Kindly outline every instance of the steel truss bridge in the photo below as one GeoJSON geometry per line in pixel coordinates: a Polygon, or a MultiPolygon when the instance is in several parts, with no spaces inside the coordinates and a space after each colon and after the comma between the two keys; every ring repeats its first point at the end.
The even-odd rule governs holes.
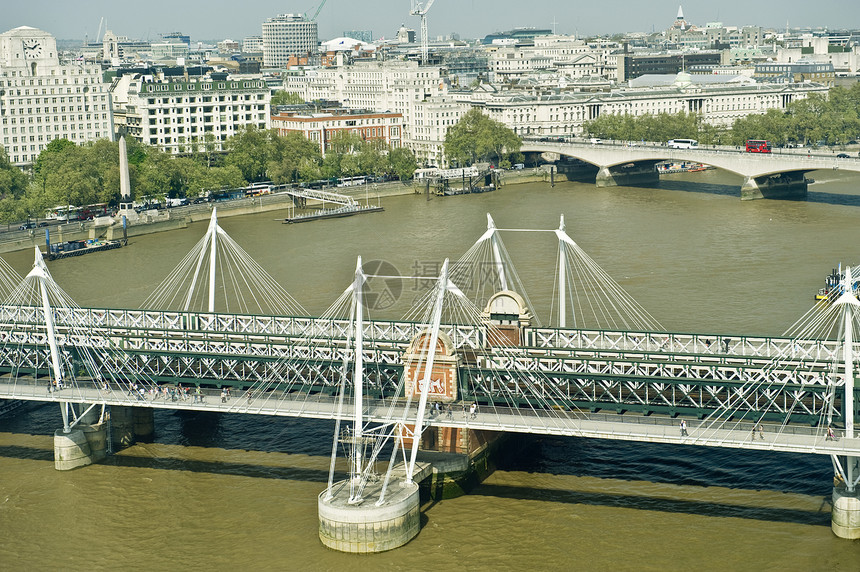
{"type": "MultiPolygon", "coordinates": [[[[709,445],[761,448],[765,442],[749,440],[750,427],[760,420],[772,422],[785,442],[767,441],[767,448],[825,454],[860,454],[860,439],[825,440],[821,429],[811,428],[831,415],[834,424],[842,423],[843,374],[833,368],[843,350],[837,341],[738,336],[524,327],[522,346],[501,350],[488,346],[486,326],[441,325],[460,357],[458,394],[464,402],[477,401],[483,413],[474,421],[461,416],[435,420],[436,424],[506,431],[658,441],[679,442],[674,415],[704,418],[717,413],[739,421],[732,428],[704,429],[684,442],[709,445]],[[541,394],[563,396],[554,402],[565,410],[542,414],[541,394]],[[528,388],[519,375],[534,374],[528,388]]],[[[79,373],[75,387],[48,393],[51,359],[42,307],[0,305],[0,342],[7,350],[0,357],[0,397],[44,401],[59,401],[331,418],[345,359],[351,354],[351,321],[337,319],[115,309],[53,308],[55,333],[64,369],[79,373]],[[96,368],[110,368],[129,380],[143,377],[159,384],[200,385],[209,396],[205,403],[129,398],[125,391],[106,391],[86,376],[82,361],[93,355],[102,356],[96,368]],[[217,396],[222,386],[236,389],[228,404],[221,404],[217,396]]],[[[423,323],[371,320],[364,324],[364,368],[372,399],[368,416],[390,399],[404,368],[403,354],[411,340],[427,328],[423,323]]]]}

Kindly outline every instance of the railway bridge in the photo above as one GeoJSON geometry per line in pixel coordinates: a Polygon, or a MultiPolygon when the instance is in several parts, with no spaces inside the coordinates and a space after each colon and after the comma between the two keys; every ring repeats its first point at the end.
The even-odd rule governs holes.
{"type": "MultiPolygon", "coordinates": [[[[335,423],[329,484],[320,496],[320,537],[328,547],[360,553],[395,548],[418,533],[418,483],[426,472],[417,455],[422,448],[475,458],[503,433],[525,433],[828,455],[835,472],[833,530],[839,537],[860,538],[860,441],[854,431],[860,394],[855,386],[860,303],[845,286],[841,298],[817,305],[783,337],[667,332],[576,245],[561,225],[552,231],[559,243],[557,324],[543,327],[532,314],[500,237],[501,232],[488,215],[488,229],[458,262],[445,264],[424,297],[400,320],[372,319],[367,301],[369,282],[393,277],[373,274],[358,261],[353,280],[323,316],[308,316],[219,228],[214,214],[206,235],[141,309],[79,308],[57,285],[37,249],[31,273],[17,281],[7,269],[0,283],[10,291],[0,309],[0,398],[58,403],[63,423],[54,436],[56,468],[71,469],[99,461],[108,451],[152,434],[155,408],[328,419],[335,423]],[[254,301],[269,300],[273,311],[216,312],[214,295],[232,284],[239,291],[255,290],[254,301]],[[464,286],[465,270],[485,254],[494,273],[491,294],[474,298],[464,286]],[[350,477],[335,483],[335,459],[340,448],[345,451],[350,477]],[[584,327],[587,308],[614,326],[584,327]]],[[[843,280],[853,283],[849,268],[843,280]]]]}

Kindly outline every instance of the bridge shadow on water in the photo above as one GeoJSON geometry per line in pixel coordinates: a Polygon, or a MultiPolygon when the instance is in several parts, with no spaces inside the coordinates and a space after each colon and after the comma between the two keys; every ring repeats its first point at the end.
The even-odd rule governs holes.
{"type": "MultiPolygon", "coordinates": [[[[633,490],[637,483],[660,483],[691,487],[720,487],[748,491],[771,491],[800,494],[822,499],[817,511],[808,510],[656,497],[644,494],[600,493],[579,490],[483,484],[470,494],[505,498],[612,507],[828,526],[832,468],[827,456],[807,455],[591,439],[513,435],[497,465],[499,470],[629,481],[633,490]]],[[[318,456],[329,456],[333,423],[323,421],[200,412],[155,411],[156,449],[136,446],[109,457],[102,464],[114,467],[143,468],[319,483],[324,486],[328,477],[328,469],[291,465],[288,457],[273,463],[243,462],[241,454],[230,453],[232,460],[213,460],[210,452],[205,459],[194,459],[197,452],[180,449],[178,453],[158,456],[158,445],[223,449],[227,451],[250,451],[250,459],[266,452],[318,456]]],[[[16,458],[54,463],[50,436],[57,427],[59,414],[54,407],[41,407],[17,418],[0,421],[0,431],[39,436],[40,444],[9,444],[0,446],[0,458],[16,458]]],[[[695,495],[695,488],[685,491],[695,495]]],[[[337,480],[346,476],[339,472],[337,480]]]]}
{"type": "MultiPolygon", "coordinates": [[[[753,506],[686,500],[659,498],[636,495],[626,495],[615,493],[607,494],[556,489],[536,489],[525,487],[483,484],[470,493],[471,495],[521,500],[531,500],[621,508],[705,516],[759,520],[807,525],[831,526],[831,512],[822,510],[815,512],[801,510],[753,506]]],[[[822,508],[829,505],[829,499],[822,499],[822,508]]]]}
{"type": "MultiPolygon", "coordinates": [[[[712,183],[693,183],[689,181],[677,180],[660,180],[657,185],[631,185],[632,188],[638,188],[661,189],[719,196],[740,197],[740,182],[736,185],[731,185],[712,183]]],[[[770,198],[761,200],[777,200],[791,202],[807,202],[840,206],[860,207],[860,195],[837,193],[832,193],[815,190],[821,186],[811,187],[805,198],[784,198],[776,199],[770,198]]]]}
{"type": "Polygon", "coordinates": [[[822,499],[816,511],[768,506],[754,506],[698,500],[672,499],[650,496],[646,493],[634,495],[560,489],[550,489],[488,484],[480,485],[472,494],[508,498],[636,509],[826,526],[830,526],[831,482],[832,469],[828,456],[808,455],[592,439],[530,436],[515,436],[509,450],[511,454],[503,455],[497,464],[499,470],[629,481],[633,483],[649,482],[701,488],[714,487],[747,491],[770,491],[811,496],[822,499]]]}

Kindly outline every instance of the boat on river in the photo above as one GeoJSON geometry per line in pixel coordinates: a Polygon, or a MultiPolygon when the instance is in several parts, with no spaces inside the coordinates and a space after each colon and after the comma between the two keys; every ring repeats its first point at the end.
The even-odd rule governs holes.
{"type": "Polygon", "coordinates": [[[49,245],[49,251],[43,254],[49,260],[53,260],[65,258],[120,248],[123,246],[123,242],[118,240],[87,239],[89,240],[75,240],[52,244],[49,245]]]}
{"type": "MultiPolygon", "coordinates": [[[[826,276],[825,281],[825,287],[822,288],[815,294],[814,299],[818,301],[835,300],[842,293],[843,289],[842,282],[844,278],[844,272],[841,267],[841,262],[838,268],[831,269],[831,273],[826,276]]],[[[852,286],[855,296],[860,292],[860,277],[852,273],[856,277],[852,286]]]]}

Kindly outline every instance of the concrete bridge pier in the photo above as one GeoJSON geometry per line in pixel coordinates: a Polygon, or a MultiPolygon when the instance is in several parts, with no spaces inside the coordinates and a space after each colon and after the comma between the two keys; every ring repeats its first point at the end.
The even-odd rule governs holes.
{"type": "Polygon", "coordinates": [[[133,423],[134,437],[136,441],[147,442],[152,441],[154,430],[154,410],[151,408],[133,407],[133,423]]]}
{"type": "Polygon", "coordinates": [[[596,176],[595,185],[599,187],[621,186],[656,185],[659,181],[659,175],[656,170],[655,166],[658,161],[643,161],[640,162],[609,166],[601,166],[596,176]]]}
{"type": "Polygon", "coordinates": [[[113,451],[128,447],[139,441],[151,441],[154,431],[153,408],[143,407],[119,406],[113,405],[110,409],[110,440],[113,451]]]}
{"type": "Polygon", "coordinates": [[[752,200],[765,198],[776,199],[806,199],[808,188],[808,182],[804,176],[807,171],[792,171],[756,177],[746,177],[741,189],[741,200],[752,200]]]}
{"type": "Polygon", "coordinates": [[[414,482],[409,483],[402,477],[392,477],[384,499],[380,502],[382,482],[370,483],[364,493],[362,503],[351,502],[349,495],[349,480],[337,482],[318,496],[319,538],[324,545],[335,550],[352,553],[374,553],[390,550],[405,545],[420,532],[420,499],[418,481],[423,475],[417,474],[414,482]]]}
{"type": "Polygon", "coordinates": [[[58,429],[54,436],[54,457],[56,470],[68,470],[98,462],[104,459],[106,455],[107,429],[106,423],[100,414],[102,409],[97,407],[80,416],[78,423],[70,430],[58,429]]]}
{"type": "Polygon", "coordinates": [[[831,528],[834,534],[840,538],[856,540],[860,538],[860,492],[856,487],[854,491],[848,491],[844,483],[833,488],[832,497],[831,528]]]}

